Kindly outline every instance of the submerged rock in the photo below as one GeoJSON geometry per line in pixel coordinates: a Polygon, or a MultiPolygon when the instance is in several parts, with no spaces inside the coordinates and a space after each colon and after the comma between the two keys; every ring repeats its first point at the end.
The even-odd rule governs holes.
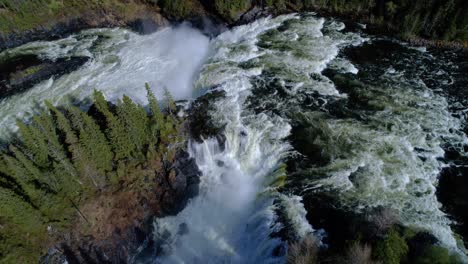
{"type": "Polygon", "coordinates": [[[86,63],[89,59],[88,57],[80,57],[60,58],[55,61],[39,59],[36,55],[20,55],[0,64],[0,98],[9,96],[23,92],[34,85],[44,80],[46,80],[52,77],[57,77],[74,71],[86,63]]]}
{"type": "Polygon", "coordinates": [[[200,97],[194,102],[192,104],[188,112],[189,118],[190,133],[192,138],[201,143],[205,138],[215,137],[219,141],[221,146],[224,145],[225,139],[223,133],[224,129],[224,125],[216,123],[210,117],[210,112],[215,110],[213,103],[216,99],[221,98],[225,96],[225,92],[223,91],[214,90],[200,97]]]}

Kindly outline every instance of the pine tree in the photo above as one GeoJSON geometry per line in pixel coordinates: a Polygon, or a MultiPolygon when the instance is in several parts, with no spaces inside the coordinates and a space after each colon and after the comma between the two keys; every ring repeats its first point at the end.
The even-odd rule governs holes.
{"type": "Polygon", "coordinates": [[[27,251],[42,250],[42,244],[33,242],[43,236],[47,236],[46,226],[65,227],[78,215],[87,221],[84,213],[80,211],[80,206],[100,192],[110,193],[123,188],[142,192],[151,191],[152,186],[147,183],[157,175],[156,170],[169,165],[174,159],[179,138],[178,130],[181,123],[175,115],[176,108],[175,103],[167,90],[165,91],[168,102],[167,110],[170,114],[164,115],[154,95],[147,85],[150,114],[142,106],[135,103],[126,95],[117,104],[115,108],[106,101],[102,93],[95,91],[94,96],[96,109],[105,116],[105,124],[95,120],[101,116],[91,116],[74,106],[58,109],[49,102],[45,102],[49,111],[38,114],[27,124],[18,121],[20,135],[16,141],[0,152],[0,209],[0,258],[8,255],[12,260],[21,255],[20,247],[27,251]]]}
{"type": "MultiPolygon", "coordinates": [[[[48,109],[56,116],[58,130],[59,128],[65,135],[65,141],[69,146],[73,148],[78,142],[78,138],[72,128],[70,124],[68,119],[65,116],[65,115],[49,102],[45,100],[45,103],[48,109]]],[[[71,149],[69,150],[73,152],[71,149]]]]}
{"type": "Polygon", "coordinates": [[[151,90],[148,84],[146,82],[145,87],[147,92],[147,96],[149,104],[149,108],[150,112],[152,118],[156,124],[162,124],[164,120],[164,116],[162,112],[159,104],[154,94],[151,90]]]}
{"type": "Polygon", "coordinates": [[[118,118],[124,122],[126,130],[132,140],[136,146],[136,151],[133,155],[139,159],[144,159],[144,155],[146,146],[148,145],[150,140],[148,128],[149,121],[148,116],[144,108],[140,106],[135,104],[129,97],[124,95],[123,100],[118,102],[117,106],[117,110],[118,118]]]}
{"type": "Polygon", "coordinates": [[[10,150],[14,155],[18,161],[28,172],[27,177],[28,175],[28,179],[25,179],[26,181],[33,182],[33,181],[44,182],[44,179],[40,170],[31,160],[27,158],[27,156],[23,153],[16,147],[12,145],[10,145],[10,150]]]}
{"type": "Polygon", "coordinates": [[[22,163],[22,162],[11,156],[4,154],[2,158],[6,161],[7,167],[8,165],[9,176],[13,178],[20,186],[25,195],[29,198],[34,205],[38,206],[41,204],[42,198],[47,194],[41,189],[37,189],[36,186],[42,182],[43,183],[45,181],[36,181],[36,179],[22,163]]]}
{"type": "Polygon", "coordinates": [[[112,170],[113,156],[112,150],[106,137],[97,124],[90,116],[84,113],[76,107],[70,107],[69,110],[72,122],[78,131],[79,135],[79,143],[72,149],[75,167],[79,170],[82,178],[89,178],[94,186],[97,188],[105,184],[105,173],[112,170]]]}
{"type": "Polygon", "coordinates": [[[167,88],[164,88],[164,96],[166,100],[167,106],[168,111],[170,115],[175,115],[177,110],[177,107],[175,101],[170,92],[167,88]]]}
{"type": "Polygon", "coordinates": [[[42,217],[39,212],[35,209],[21,197],[12,191],[4,187],[0,186],[0,219],[4,219],[6,223],[10,222],[15,224],[21,226],[25,227],[32,231],[37,230],[45,229],[43,224],[42,217]]]}
{"type": "Polygon", "coordinates": [[[148,84],[146,82],[145,86],[147,93],[147,97],[149,104],[150,116],[149,125],[150,143],[148,147],[147,158],[154,157],[157,151],[156,146],[159,142],[160,131],[164,124],[164,116],[162,112],[158,102],[155,96],[151,90],[148,84]]]}
{"type": "MultiPolygon", "coordinates": [[[[78,137],[71,125],[68,118],[59,110],[49,102],[44,102],[53,115],[55,115],[58,129],[64,133],[65,137],[65,142],[68,147],[68,151],[71,153],[73,165],[76,171],[81,173],[80,177],[85,178],[83,177],[87,176],[82,173],[85,169],[81,168],[85,164],[90,165],[90,158],[86,155],[85,151],[80,144],[78,137]]],[[[77,123],[83,123],[82,119],[78,117],[77,123]]],[[[81,130],[84,130],[84,124],[81,125],[81,130]]],[[[82,113],[78,113],[79,117],[82,113]]]]}
{"type": "Polygon", "coordinates": [[[108,103],[101,92],[95,90],[93,96],[95,104],[97,108],[106,118],[109,128],[106,134],[107,134],[115,154],[115,160],[126,159],[132,159],[132,154],[135,153],[136,145],[131,139],[125,128],[125,124],[117,117],[111,112],[108,106],[108,103]]]}
{"type": "Polygon", "coordinates": [[[43,137],[40,132],[35,129],[31,126],[27,126],[27,125],[17,120],[17,125],[19,129],[21,136],[20,140],[22,141],[29,154],[32,155],[32,158],[37,165],[42,167],[46,167],[49,165],[48,154],[48,147],[43,137]]]}
{"type": "Polygon", "coordinates": [[[59,163],[61,168],[63,168],[63,177],[65,177],[65,174],[72,178],[77,177],[77,173],[73,165],[67,157],[67,153],[62,143],[60,142],[59,137],[56,131],[56,125],[55,125],[51,115],[49,115],[44,112],[40,114],[33,117],[34,123],[43,133],[47,141],[49,150],[49,156],[59,163]]]}

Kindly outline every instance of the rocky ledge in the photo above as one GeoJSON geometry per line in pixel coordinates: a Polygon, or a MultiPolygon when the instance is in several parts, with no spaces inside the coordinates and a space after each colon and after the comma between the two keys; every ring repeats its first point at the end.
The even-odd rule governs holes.
{"type": "Polygon", "coordinates": [[[3,63],[0,63],[0,98],[10,96],[22,92],[43,80],[69,73],[77,69],[88,61],[89,57],[81,57],[61,58],[55,61],[44,59],[45,60],[40,59],[35,55],[20,55],[22,56],[17,56],[3,63]]]}

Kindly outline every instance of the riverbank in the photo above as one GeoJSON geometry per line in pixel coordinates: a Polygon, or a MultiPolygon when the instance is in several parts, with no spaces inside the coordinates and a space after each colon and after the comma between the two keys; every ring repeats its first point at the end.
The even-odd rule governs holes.
{"type": "Polygon", "coordinates": [[[441,3],[431,2],[424,5],[418,2],[411,5],[403,1],[354,1],[350,3],[343,3],[338,0],[328,4],[322,1],[315,2],[282,0],[268,1],[257,1],[239,0],[226,3],[220,0],[210,1],[193,0],[187,1],[118,0],[100,1],[63,1],[42,0],[38,1],[5,1],[0,4],[0,51],[34,41],[62,38],[82,29],[106,27],[128,27],[142,33],[151,32],[172,22],[191,21],[193,25],[210,33],[218,34],[223,26],[246,24],[262,16],[283,14],[294,12],[316,12],[320,15],[333,17],[367,24],[366,31],[373,34],[380,34],[398,37],[413,44],[439,48],[464,49],[468,48],[468,21],[462,17],[468,10],[468,6],[461,2],[452,0],[441,3]],[[452,17],[444,20],[440,17],[452,17]]]}
{"type": "Polygon", "coordinates": [[[170,24],[161,14],[161,10],[156,6],[137,1],[130,1],[126,2],[115,0],[101,3],[100,1],[24,1],[19,2],[13,1],[6,1],[0,5],[0,51],[8,48],[12,48],[33,41],[59,39],[82,30],[91,28],[116,27],[131,27],[147,31],[154,30],[158,27],[170,24]]]}

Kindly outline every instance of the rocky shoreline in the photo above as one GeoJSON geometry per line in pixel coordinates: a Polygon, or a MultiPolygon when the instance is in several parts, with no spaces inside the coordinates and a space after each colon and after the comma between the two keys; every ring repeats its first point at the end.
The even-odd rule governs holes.
{"type": "Polygon", "coordinates": [[[468,41],[457,40],[451,41],[446,40],[430,39],[415,35],[411,35],[404,37],[398,35],[398,30],[390,27],[378,25],[370,20],[366,15],[358,14],[352,15],[318,8],[314,9],[300,9],[293,5],[289,5],[283,9],[258,5],[254,1],[246,10],[238,11],[234,18],[218,14],[214,9],[213,4],[208,1],[200,1],[202,6],[197,8],[189,14],[181,17],[158,7],[153,4],[143,3],[143,10],[127,17],[111,11],[101,10],[90,12],[55,22],[48,26],[40,25],[32,30],[18,31],[6,34],[0,33],[0,52],[6,49],[13,48],[29,42],[41,40],[53,40],[66,37],[81,30],[93,28],[126,27],[143,34],[154,32],[158,28],[183,21],[187,21],[208,35],[216,35],[230,27],[246,24],[265,16],[307,11],[316,12],[319,16],[334,17],[344,20],[368,24],[365,31],[372,34],[388,35],[407,41],[413,45],[445,49],[468,49],[468,41]]]}

